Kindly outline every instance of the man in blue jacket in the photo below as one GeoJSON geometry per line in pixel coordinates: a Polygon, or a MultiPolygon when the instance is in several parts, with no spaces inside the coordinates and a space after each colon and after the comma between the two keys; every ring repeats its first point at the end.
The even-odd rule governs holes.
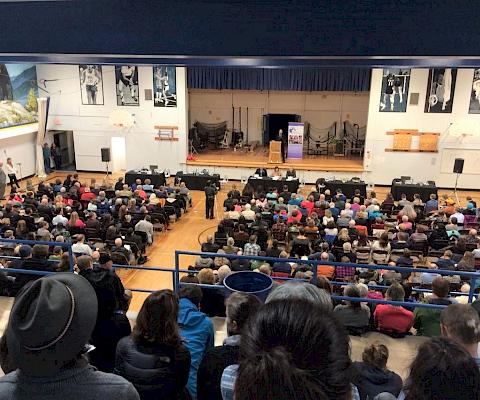
{"type": "Polygon", "coordinates": [[[206,314],[198,310],[202,297],[202,291],[198,286],[190,285],[186,285],[181,287],[178,294],[180,298],[178,322],[180,329],[181,336],[186,341],[185,345],[189,350],[191,357],[191,363],[188,383],[187,387],[193,398],[196,398],[197,384],[197,371],[205,353],[209,349],[214,347],[214,333],[213,324],[206,314]]]}

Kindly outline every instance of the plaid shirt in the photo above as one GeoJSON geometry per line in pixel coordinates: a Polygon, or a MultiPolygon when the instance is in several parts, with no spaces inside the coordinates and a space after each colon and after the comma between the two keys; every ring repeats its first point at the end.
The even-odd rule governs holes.
{"type": "Polygon", "coordinates": [[[238,371],[238,364],[234,364],[225,368],[222,375],[220,384],[221,392],[222,396],[224,400],[234,400],[234,389],[238,371]]]}
{"type": "Polygon", "coordinates": [[[341,266],[336,266],[335,273],[337,278],[344,278],[356,276],[355,275],[356,270],[355,267],[341,266]]]}
{"type": "Polygon", "coordinates": [[[283,223],[278,223],[278,222],[273,225],[271,230],[272,236],[275,239],[279,241],[285,241],[286,237],[287,229],[287,225],[283,223]]]}
{"type": "Polygon", "coordinates": [[[246,243],[244,247],[244,251],[243,255],[247,256],[248,255],[253,256],[257,256],[261,249],[259,245],[255,243],[246,243]]]}

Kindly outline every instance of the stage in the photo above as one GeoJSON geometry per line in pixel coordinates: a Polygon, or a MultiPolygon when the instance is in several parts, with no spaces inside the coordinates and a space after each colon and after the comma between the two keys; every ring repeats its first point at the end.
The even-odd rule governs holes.
{"type": "Polygon", "coordinates": [[[194,154],[195,160],[187,160],[186,163],[190,170],[201,167],[214,167],[243,168],[243,169],[263,167],[272,168],[276,165],[282,170],[293,168],[298,171],[340,172],[345,173],[359,174],[364,171],[363,164],[363,157],[353,156],[332,156],[304,155],[302,159],[287,159],[285,163],[281,164],[268,164],[268,148],[259,146],[255,148],[252,152],[247,152],[243,149],[234,152],[232,149],[227,149],[209,150],[199,154],[194,154]]]}

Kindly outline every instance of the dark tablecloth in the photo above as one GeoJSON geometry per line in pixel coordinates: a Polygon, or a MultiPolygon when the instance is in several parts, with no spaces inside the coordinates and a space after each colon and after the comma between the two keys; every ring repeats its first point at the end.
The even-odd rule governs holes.
{"type": "Polygon", "coordinates": [[[341,189],[343,194],[348,198],[352,198],[356,189],[360,189],[361,196],[366,197],[366,182],[350,182],[352,181],[346,182],[340,181],[334,180],[336,181],[325,181],[325,188],[330,190],[331,195],[335,194],[337,189],[341,189]]]}
{"type": "Polygon", "coordinates": [[[413,201],[414,194],[419,194],[424,202],[428,201],[431,194],[436,194],[438,197],[437,188],[434,182],[430,185],[410,184],[405,184],[398,180],[393,180],[391,188],[391,192],[395,200],[400,200],[402,194],[406,194],[409,201],[413,201]]]}
{"type": "Polygon", "coordinates": [[[150,179],[153,186],[157,188],[166,184],[166,181],[164,173],[158,173],[152,174],[142,173],[131,170],[131,171],[126,172],[125,177],[125,183],[129,185],[135,182],[136,179],[141,179],[143,185],[145,179],[150,179]]]}
{"type": "Polygon", "coordinates": [[[176,178],[181,180],[181,181],[185,182],[187,188],[191,190],[203,190],[207,183],[207,181],[212,181],[210,182],[215,183],[218,188],[220,185],[220,175],[218,174],[211,175],[199,174],[184,174],[186,173],[178,174],[177,172],[176,178]]]}
{"type": "Polygon", "coordinates": [[[268,192],[270,188],[276,187],[279,192],[283,191],[283,186],[287,184],[289,192],[296,193],[299,187],[299,183],[298,179],[290,180],[280,179],[282,180],[274,180],[270,178],[266,177],[262,178],[249,177],[248,182],[253,188],[257,192],[259,186],[264,193],[268,192]]]}

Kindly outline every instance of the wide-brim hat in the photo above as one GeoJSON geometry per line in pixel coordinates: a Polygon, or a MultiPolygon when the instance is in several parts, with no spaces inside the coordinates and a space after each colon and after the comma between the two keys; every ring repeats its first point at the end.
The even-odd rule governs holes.
{"type": "Polygon", "coordinates": [[[6,334],[9,354],[16,365],[23,373],[34,376],[48,376],[56,373],[68,362],[76,358],[88,342],[96,322],[98,305],[95,291],[89,282],[81,276],[71,273],[59,273],[36,280],[18,294],[11,311],[10,318],[6,334]]]}

